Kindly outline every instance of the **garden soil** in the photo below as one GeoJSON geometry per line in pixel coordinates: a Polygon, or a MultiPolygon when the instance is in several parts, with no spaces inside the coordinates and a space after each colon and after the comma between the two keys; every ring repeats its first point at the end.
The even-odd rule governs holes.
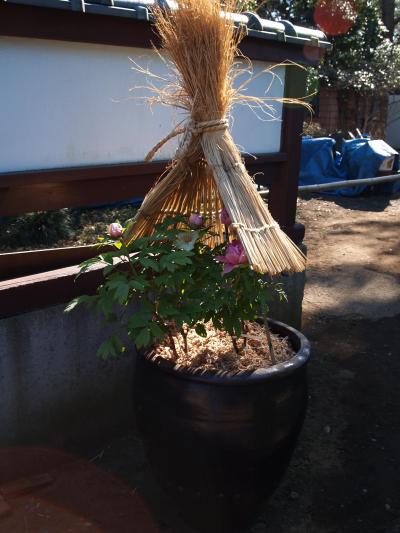
{"type": "MultiPolygon", "coordinates": [[[[283,482],[271,500],[264,506],[256,524],[248,533],[400,533],[400,197],[372,196],[359,198],[310,198],[299,200],[298,220],[305,224],[309,261],[302,328],[312,343],[312,357],[309,368],[310,388],[308,415],[293,459],[283,482]]],[[[21,470],[20,485],[0,485],[0,533],[93,533],[195,533],[183,524],[154,480],[139,437],[132,432],[111,442],[88,462],[54,454],[49,482],[40,486],[41,478],[26,478],[28,470],[32,474],[43,473],[43,450],[31,450],[31,456],[20,458],[21,470]],[[150,499],[157,502],[152,509],[147,503],[150,499]]],[[[3,453],[0,457],[0,469],[4,483],[8,466],[13,462],[3,453]]]]}

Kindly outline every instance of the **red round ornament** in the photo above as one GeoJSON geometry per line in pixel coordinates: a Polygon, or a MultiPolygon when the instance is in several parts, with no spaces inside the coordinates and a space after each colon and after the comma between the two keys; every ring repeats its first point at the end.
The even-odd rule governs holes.
{"type": "Polygon", "coordinates": [[[356,8],[354,0],[318,0],[314,12],[314,20],[317,26],[326,34],[332,36],[340,35],[345,33],[352,27],[357,15],[356,8]]]}

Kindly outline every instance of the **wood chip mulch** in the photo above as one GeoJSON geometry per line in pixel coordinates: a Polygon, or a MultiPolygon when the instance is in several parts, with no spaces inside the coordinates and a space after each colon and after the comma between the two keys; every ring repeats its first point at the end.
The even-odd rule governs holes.
{"type": "MultiPolygon", "coordinates": [[[[235,351],[231,337],[225,332],[216,329],[209,323],[205,324],[208,337],[201,337],[193,330],[189,330],[187,338],[188,348],[187,354],[185,354],[183,337],[179,332],[174,339],[179,358],[174,362],[183,370],[194,370],[210,372],[226,372],[230,373],[245,372],[250,372],[260,368],[267,368],[273,365],[269,350],[267,336],[263,326],[255,322],[247,324],[247,331],[236,342],[239,354],[235,351]]],[[[295,354],[288,339],[275,334],[271,333],[273,348],[277,364],[288,360],[295,354]]],[[[155,348],[155,355],[160,356],[168,360],[174,360],[173,351],[167,338],[155,348]]]]}

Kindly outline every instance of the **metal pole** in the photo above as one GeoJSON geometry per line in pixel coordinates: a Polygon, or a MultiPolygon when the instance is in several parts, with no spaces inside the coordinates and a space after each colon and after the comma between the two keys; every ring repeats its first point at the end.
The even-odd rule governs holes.
{"type": "MultiPolygon", "coordinates": [[[[340,188],[345,188],[352,187],[360,185],[374,185],[380,183],[395,181],[400,180],[400,173],[398,174],[370,178],[347,180],[341,181],[322,184],[309,185],[303,186],[298,186],[298,193],[309,193],[322,191],[335,189],[340,188]]],[[[261,196],[268,196],[268,190],[261,190],[260,193],[261,196]]]]}

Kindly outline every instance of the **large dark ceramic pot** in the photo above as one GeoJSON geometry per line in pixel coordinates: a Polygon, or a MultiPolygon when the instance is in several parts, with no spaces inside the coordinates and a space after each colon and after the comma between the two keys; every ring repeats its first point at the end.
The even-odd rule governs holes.
{"type": "Polygon", "coordinates": [[[279,322],[269,321],[272,331],[289,338],[296,353],[292,359],[269,368],[255,371],[250,374],[231,377],[190,374],[142,354],[138,356],[134,387],[134,396],[137,424],[145,442],[149,458],[162,485],[177,503],[186,522],[199,531],[210,533],[230,533],[238,531],[256,519],[260,504],[273,493],[283,475],[291,457],[305,416],[307,401],[307,389],[306,368],[310,353],[309,342],[300,332],[279,322]]]}

